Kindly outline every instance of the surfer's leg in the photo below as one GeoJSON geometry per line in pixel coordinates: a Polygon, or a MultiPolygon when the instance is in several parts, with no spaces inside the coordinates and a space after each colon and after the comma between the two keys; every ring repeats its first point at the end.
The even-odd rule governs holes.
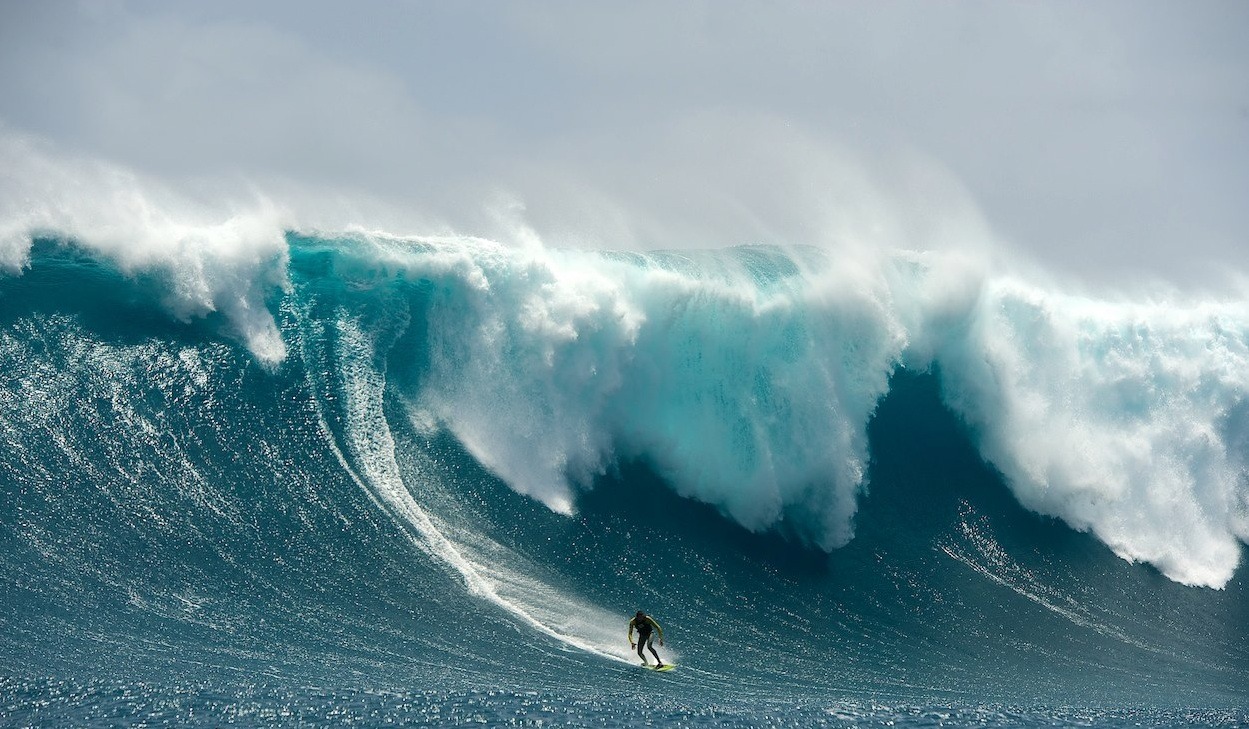
{"type": "Polygon", "coordinates": [[[648,662],[643,652],[645,644],[647,643],[647,636],[639,635],[637,646],[637,653],[644,665],[648,662]]]}
{"type": "Polygon", "coordinates": [[[655,658],[658,666],[664,665],[662,661],[658,655],[653,645],[653,639],[647,639],[647,647],[655,658]]]}

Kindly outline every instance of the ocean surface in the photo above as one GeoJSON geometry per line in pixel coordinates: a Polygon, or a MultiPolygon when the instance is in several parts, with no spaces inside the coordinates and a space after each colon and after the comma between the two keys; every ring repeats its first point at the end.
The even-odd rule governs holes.
{"type": "Polygon", "coordinates": [[[570,251],[473,239],[288,232],[266,246],[187,243],[143,255],[46,231],[0,277],[0,726],[226,725],[253,726],[1249,726],[1249,589],[1241,561],[1249,527],[1249,304],[1237,299],[1130,298],[1071,293],[929,254],[847,255],[760,246],[662,253],[570,251]],[[625,638],[626,621],[641,608],[663,624],[669,673],[642,671],[625,638]]]}

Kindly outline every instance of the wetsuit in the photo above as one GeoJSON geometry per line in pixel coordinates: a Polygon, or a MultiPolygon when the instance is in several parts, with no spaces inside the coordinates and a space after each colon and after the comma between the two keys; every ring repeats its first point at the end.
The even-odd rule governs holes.
{"type": "Polygon", "coordinates": [[[644,615],[640,618],[635,617],[630,620],[628,626],[628,639],[632,642],[634,629],[638,631],[637,653],[645,665],[646,661],[643,651],[644,647],[649,649],[659,666],[664,665],[651,643],[653,630],[658,632],[661,644],[663,643],[663,629],[651,616],[644,615]]]}

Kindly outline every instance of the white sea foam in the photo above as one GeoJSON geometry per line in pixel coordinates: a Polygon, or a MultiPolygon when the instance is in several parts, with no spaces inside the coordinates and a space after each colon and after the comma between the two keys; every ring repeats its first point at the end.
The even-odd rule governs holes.
{"type": "Polygon", "coordinates": [[[38,141],[0,132],[0,271],[18,273],[27,265],[33,240],[37,236],[53,237],[114,262],[126,273],[153,275],[165,280],[165,304],[175,317],[186,319],[220,311],[259,360],[274,364],[285,357],[285,347],[265,300],[285,284],[286,249],[281,214],[274,205],[256,196],[241,204],[205,206],[128,170],[95,160],[75,159],[43,148],[38,141]]]}
{"type": "Polygon", "coordinates": [[[757,284],[746,264],[721,257],[721,270],[663,264],[660,258],[641,256],[620,260],[594,254],[529,248],[518,251],[485,242],[423,248],[412,255],[411,266],[438,282],[430,309],[432,357],[421,400],[479,459],[517,489],[564,513],[573,509],[575,488],[620,458],[643,457],[655,463],[680,493],[715,505],[750,529],[766,529],[785,521],[797,534],[830,549],[852,537],[852,520],[867,461],[866,424],[905,343],[904,333],[886,305],[888,290],[884,276],[845,276],[828,267],[757,284]],[[452,250],[460,257],[454,267],[445,266],[452,250]]]}
{"type": "Polygon", "coordinates": [[[949,404],[975,427],[984,457],[1002,470],[1021,504],[1093,533],[1124,559],[1148,562],[1181,583],[1218,587],[1232,576],[1248,533],[1245,439],[1249,421],[1249,311],[1243,302],[1125,304],[1063,294],[985,271],[949,256],[894,254],[848,268],[823,255],[801,256],[798,271],[760,281],[740,249],[681,266],[654,255],[623,259],[529,247],[519,251],[482,241],[419,245],[408,263],[436,282],[431,309],[432,367],[422,395],[424,405],[507,483],[564,513],[574,508],[576,487],[620,458],[642,456],[657,464],[678,492],[714,505],[749,529],[782,525],[828,549],[848,542],[867,457],[866,426],[896,364],[939,368],[949,404]]]}
{"type": "Polygon", "coordinates": [[[1020,502],[1032,510],[1059,517],[1077,529],[1091,531],[1123,558],[1151,563],[1171,578],[1190,585],[1223,586],[1239,563],[1240,541],[1249,540],[1249,487],[1243,438],[1249,389],[1249,305],[1242,301],[1217,302],[1113,303],[1039,289],[1007,277],[986,284],[963,338],[947,339],[938,354],[949,403],[979,429],[983,454],[1004,472],[1020,502]]]}

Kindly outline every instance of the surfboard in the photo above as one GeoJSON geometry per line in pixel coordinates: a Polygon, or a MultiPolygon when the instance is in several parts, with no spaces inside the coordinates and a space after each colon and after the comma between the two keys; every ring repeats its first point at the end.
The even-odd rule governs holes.
{"type": "Polygon", "coordinates": [[[676,668],[676,664],[668,663],[660,667],[648,664],[641,666],[646,669],[658,672],[665,672],[673,670],[676,668]]]}

